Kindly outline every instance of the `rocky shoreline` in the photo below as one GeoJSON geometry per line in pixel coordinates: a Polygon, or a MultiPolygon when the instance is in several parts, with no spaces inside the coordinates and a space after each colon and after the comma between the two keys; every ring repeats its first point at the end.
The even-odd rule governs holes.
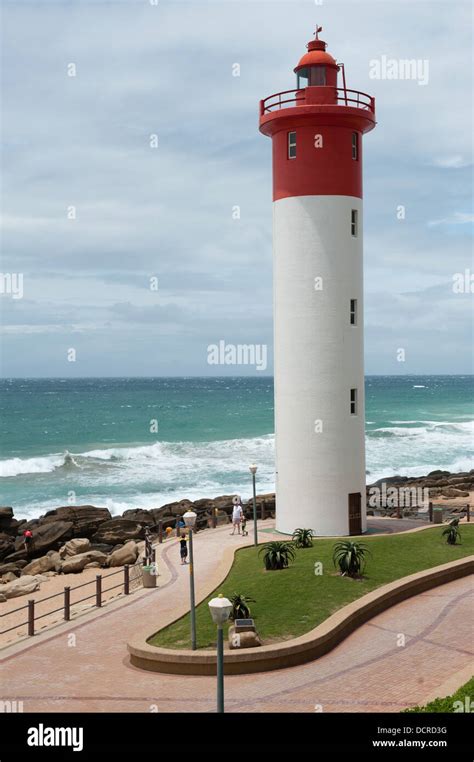
{"type": "MultiPolygon", "coordinates": [[[[139,543],[144,540],[146,527],[153,533],[175,527],[176,517],[191,509],[197,513],[196,527],[198,531],[214,524],[228,523],[232,511],[234,494],[192,501],[185,499],[173,502],[154,509],[131,509],[113,518],[108,509],[89,505],[59,507],[33,520],[15,519],[12,507],[0,507],[0,601],[37,589],[41,579],[37,576],[77,573],[89,568],[102,568],[135,563],[140,553],[139,543]],[[28,528],[33,532],[33,547],[27,552],[24,546],[23,534],[28,528]]],[[[455,474],[438,469],[422,477],[395,476],[382,479],[367,487],[367,497],[384,484],[387,488],[428,490],[431,500],[451,500],[467,498],[474,489],[474,470],[455,474]]],[[[257,496],[257,516],[262,518],[275,516],[275,494],[269,493],[257,496]]],[[[384,515],[393,515],[389,508],[384,515]]]]}

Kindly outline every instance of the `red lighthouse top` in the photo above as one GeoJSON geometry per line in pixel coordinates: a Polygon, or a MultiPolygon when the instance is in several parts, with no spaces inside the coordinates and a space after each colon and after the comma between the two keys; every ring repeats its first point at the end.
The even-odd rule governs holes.
{"type": "Polygon", "coordinates": [[[278,92],[260,101],[260,113],[259,128],[262,133],[271,137],[273,141],[273,175],[275,200],[292,196],[315,195],[342,195],[362,197],[362,135],[375,127],[375,98],[363,92],[347,89],[344,66],[336,61],[326,50],[326,43],[317,37],[322,28],[317,26],[314,39],[306,45],[307,50],[294,69],[297,77],[297,89],[278,92]],[[338,86],[338,74],[342,73],[342,87],[338,86]]]}
{"type": "Polygon", "coordinates": [[[290,116],[297,116],[289,113],[294,108],[298,108],[298,116],[317,105],[319,111],[324,106],[327,116],[337,114],[339,123],[343,117],[354,117],[358,122],[357,129],[361,132],[367,132],[375,127],[375,99],[366,93],[347,89],[345,81],[344,65],[338,63],[326,50],[327,44],[317,36],[323,27],[316,27],[315,38],[307,44],[307,52],[302,57],[294,70],[297,75],[297,89],[284,91],[270,96],[260,102],[260,129],[264,134],[271,135],[276,125],[272,124],[277,117],[290,116]],[[343,75],[343,87],[338,87],[338,74],[341,70],[343,75]]]}

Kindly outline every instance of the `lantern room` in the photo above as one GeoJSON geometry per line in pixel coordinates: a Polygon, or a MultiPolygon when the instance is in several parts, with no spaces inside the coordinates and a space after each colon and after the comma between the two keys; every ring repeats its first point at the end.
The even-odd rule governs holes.
{"type": "Polygon", "coordinates": [[[301,58],[294,70],[297,76],[297,90],[312,86],[324,86],[337,87],[337,74],[340,68],[333,57],[326,52],[326,42],[318,39],[318,33],[322,27],[318,27],[316,33],[316,39],[307,44],[307,48],[308,52],[301,58]]]}

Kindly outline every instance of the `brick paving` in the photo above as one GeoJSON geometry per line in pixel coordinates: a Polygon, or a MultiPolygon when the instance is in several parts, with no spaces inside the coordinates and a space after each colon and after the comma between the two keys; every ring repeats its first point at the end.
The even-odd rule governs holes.
{"type": "MultiPolygon", "coordinates": [[[[442,586],[403,602],[376,617],[356,631],[331,652],[315,662],[273,672],[226,677],[226,709],[237,712],[337,712],[397,712],[407,706],[422,703],[434,697],[438,688],[449,678],[473,663],[473,583],[468,577],[442,586]]],[[[142,671],[130,665],[126,648],[128,638],[149,621],[151,632],[188,609],[188,567],[179,566],[179,552],[175,540],[159,547],[159,560],[163,573],[159,589],[144,591],[125,602],[113,603],[103,612],[75,621],[5,650],[2,668],[2,698],[23,701],[24,712],[78,711],[83,712],[215,712],[215,678],[165,675],[142,671]]],[[[251,543],[251,538],[228,537],[229,526],[197,534],[195,541],[197,601],[206,596],[224,576],[233,556],[229,548],[251,543]]],[[[265,539],[271,539],[271,532],[265,532],[265,539]]]]}

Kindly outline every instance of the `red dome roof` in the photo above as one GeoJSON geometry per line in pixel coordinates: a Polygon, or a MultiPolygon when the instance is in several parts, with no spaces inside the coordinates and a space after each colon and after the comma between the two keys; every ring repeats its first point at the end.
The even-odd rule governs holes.
{"type": "Polygon", "coordinates": [[[335,59],[331,55],[324,51],[320,50],[314,50],[308,52],[302,57],[297,65],[294,70],[295,71],[303,67],[314,65],[327,65],[335,67],[337,66],[335,59]]]}
{"type": "MultiPolygon", "coordinates": [[[[324,65],[338,68],[335,59],[330,54],[326,52],[326,42],[320,39],[316,39],[309,42],[307,45],[308,52],[301,58],[294,70],[295,72],[303,67],[315,65],[324,65]]],[[[317,28],[317,32],[321,30],[321,28],[317,28]]]]}

